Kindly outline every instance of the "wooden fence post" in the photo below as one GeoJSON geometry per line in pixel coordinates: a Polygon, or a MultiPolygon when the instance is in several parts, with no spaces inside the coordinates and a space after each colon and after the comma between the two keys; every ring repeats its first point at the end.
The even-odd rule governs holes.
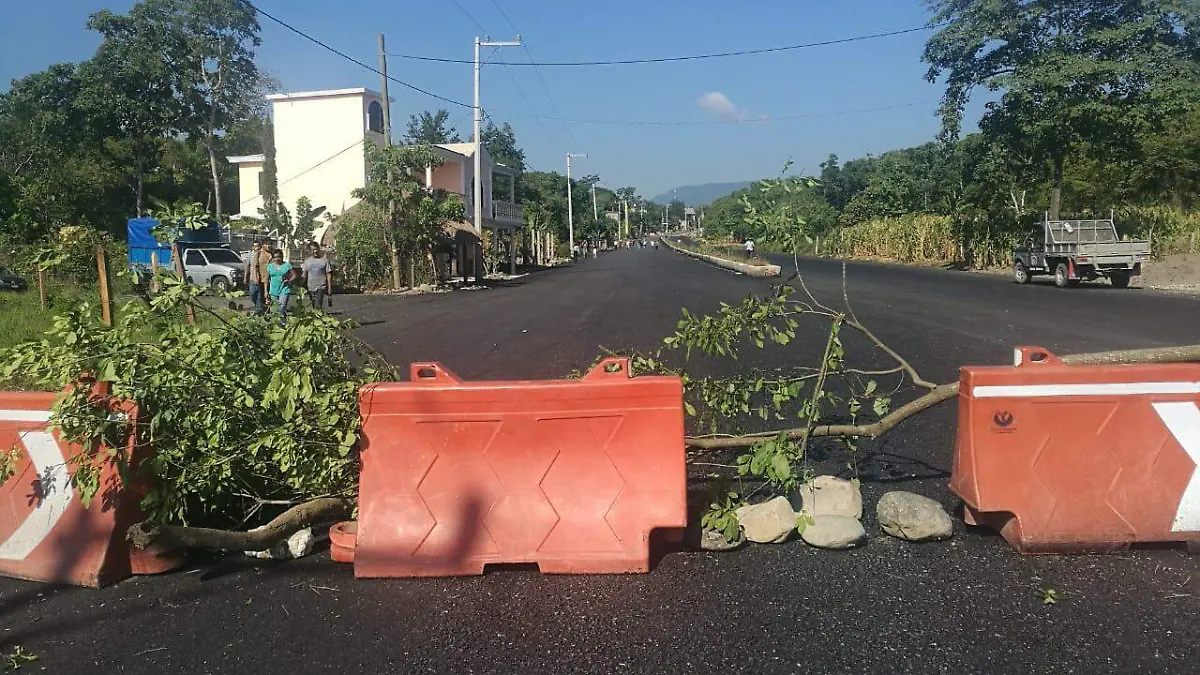
{"type": "Polygon", "coordinates": [[[113,325],[112,308],[112,303],[110,293],[105,251],[102,245],[97,244],[95,250],[99,284],[99,291],[101,303],[102,315],[102,319],[105,325],[110,327],[113,325]]]}

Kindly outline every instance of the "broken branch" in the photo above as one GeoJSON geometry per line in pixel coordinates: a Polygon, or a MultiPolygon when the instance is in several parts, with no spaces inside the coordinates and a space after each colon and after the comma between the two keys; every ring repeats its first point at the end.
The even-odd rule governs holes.
{"type": "Polygon", "coordinates": [[[180,548],[209,549],[240,551],[259,551],[268,549],[273,545],[286,539],[296,532],[312,525],[332,520],[349,514],[354,509],[354,500],[345,498],[319,498],[293,506],[261,528],[249,532],[231,531],[208,528],[154,524],[148,521],[135,524],[128,529],[127,538],[137,549],[144,549],[155,543],[169,549],[180,548]]]}

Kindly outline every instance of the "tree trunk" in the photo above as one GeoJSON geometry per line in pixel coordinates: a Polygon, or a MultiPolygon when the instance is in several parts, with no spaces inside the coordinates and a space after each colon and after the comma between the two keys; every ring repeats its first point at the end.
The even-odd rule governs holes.
{"type": "Polygon", "coordinates": [[[144,159],[140,151],[135,161],[135,213],[139,218],[143,215],[144,179],[144,159]]]}
{"type": "Polygon", "coordinates": [[[406,270],[407,284],[410,289],[415,287],[415,256],[411,255],[406,256],[406,270]]]}
{"type": "Polygon", "coordinates": [[[217,159],[215,145],[215,137],[211,125],[206,138],[206,145],[209,157],[211,173],[213,183],[214,205],[214,216],[219,219],[223,212],[223,208],[217,159]]]}
{"type": "Polygon", "coordinates": [[[1055,155],[1053,159],[1053,168],[1052,189],[1050,201],[1049,216],[1049,220],[1060,220],[1063,180],[1065,157],[1062,153],[1055,155]]]}
{"type": "Polygon", "coordinates": [[[399,251],[395,243],[392,243],[391,248],[391,262],[393,286],[394,290],[399,290],[402,286],[399,251]]]}

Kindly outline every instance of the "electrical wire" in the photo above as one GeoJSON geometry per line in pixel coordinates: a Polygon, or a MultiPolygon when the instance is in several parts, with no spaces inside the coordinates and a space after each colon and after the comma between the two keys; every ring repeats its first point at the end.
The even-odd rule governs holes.
{"type": "MultiPolygon", "coordinates": [[[[554,115],[561,116],[561,112],[558,107],[555,100],[548,87],[540,69],[534,65],[534,71],[549,102],[554,115]]],[[[497,0],[491,0],[493,5],[514,32],[519,35],[521,32],[497,0]]],[[[564,122],[562,126],[573,145],[577,146],[578,142],[568,124],[564,122]]],[[[521,46],[530,64],[536,63],[534,57],[526,44],[522,39],[521,46]]],[[[520,90],[515,78],[510,72],[515,86],[520,90]]],[[[520,93],[524,99],[524,92],[520,93]]],[[[529,105],[532,113],[533,107],[529,105]]],[[[530,103],[526,99],[527,106],[530,103]]]]}
{"type": "MultiPolygon", "coordinates": [[[[696,126],[742,124],[766,124],[771,122],[826,117],[837,117],[847,115],[899,109],[941,102],[939,98],[876,107],[817,113],[811,113],[792,115],[774,116],[737,120],[615,120],[544,117],[542,119],[584,124],[643,126],[696,126]]],[[[529,117],[526,115],[512,113],[505,116],[516,117],[529,117]]]]}
{"type": "MultiPolygon", "coordinates": [[[[292,26],[278,18],[260,9],[249,0],[237,0],[266,18],[288,30],[325,49],[380,76],[385,76],[381,71],[323,42],[292,26]]],[[[473,105],[442,96],[387,74],[388,80],[414,91],[451,104],[469,108],[473,105]]]]}
{"type": "MultiPolygon", "coordinates": [[[[923,26],[837,39],[791,45],[724,52],[665,57],[620,60],[559,62],[495,62],[501,65],[543,67],[586,67],[652,64],[735,57],[781,52],[851,43],[896,36],[937,29],[946,24],[940,23],[923,26]]],[[[395,53],[388,54],[397,58],[444,63],[469,64],[474,62],[468,60],[395,53]]]]}
{"type": "Polygon", "coordinates": [[[480,24],[470,12],[457,0],[452,0],[453,2],[458,8],[481,32],[485,36],[489,34],[489,31],[480,24]]]}

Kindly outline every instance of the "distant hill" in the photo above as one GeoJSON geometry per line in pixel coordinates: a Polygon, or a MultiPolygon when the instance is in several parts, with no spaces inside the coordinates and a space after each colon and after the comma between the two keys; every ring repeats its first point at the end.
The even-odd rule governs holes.
{"type": "Polygon", "coordinates": [[[688,205],[700,206],[709,204],[713,201],[752,184],[751,180],[742,182],[714,183],[700,185],[684,186],[669,190],[651,199],[653,203],[668,204],[674,199],[678,199],[688,205]]]}

